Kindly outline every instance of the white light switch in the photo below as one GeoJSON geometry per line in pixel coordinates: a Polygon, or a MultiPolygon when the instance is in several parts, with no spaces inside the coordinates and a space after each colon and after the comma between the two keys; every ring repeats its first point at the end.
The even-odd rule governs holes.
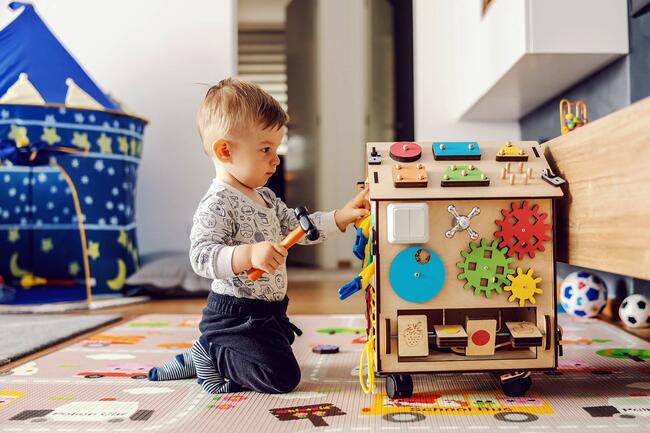
{"type": "Polygon", "coordinates": [[[426,243],[429,239],[428,205],[425,203],[394,203],[387,206],[387,218],[388,242],[396,244],[421,243],[426,243]]]}

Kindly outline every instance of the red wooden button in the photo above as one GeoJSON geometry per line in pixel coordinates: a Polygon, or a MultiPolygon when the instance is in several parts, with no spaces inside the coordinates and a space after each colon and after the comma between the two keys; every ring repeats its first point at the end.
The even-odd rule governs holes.
{"type": "Polygon", "coordinates": [[[390,147],[390,151],[389,153],[391,158],[399,162],[410,162],[418,160],[421,156],[422,150],[420,146],[416,143],[412,142],[394,142],[390,147]]]}
{"type": "Polygon", "coordinates": [[[472,341],[475,345],[480,346],[482,346],[488,343],[490,339],[490,335],[487,331],[483,330],[475,331],[472,335],[472,341]]]}

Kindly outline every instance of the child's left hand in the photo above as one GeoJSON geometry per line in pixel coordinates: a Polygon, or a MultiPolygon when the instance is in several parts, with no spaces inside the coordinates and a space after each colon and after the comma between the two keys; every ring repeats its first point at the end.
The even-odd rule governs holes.
{"type": "Polygon", "coordinates": [[[368,190],[367,186],[361,191],[342,208],[336,211],[335,216],[335,220],[338,227],[341,231],[345,231],[348,225],[363,217],[367,216],[370,212],[370,204],[367,198],[368,190]]]}

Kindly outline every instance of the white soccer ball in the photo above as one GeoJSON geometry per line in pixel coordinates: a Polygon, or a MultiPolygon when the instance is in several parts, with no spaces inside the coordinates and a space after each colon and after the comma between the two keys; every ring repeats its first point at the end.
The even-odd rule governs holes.
{"type": "Polygon", "coordinates": [[[594,275],[586,272],[575,272],[568,275],[562,282],[561,287],[560,302],[565,311],[573,315],[581,317],[595,317],[600,313],[606,304],[607,298],[607,289],[600,279],[594,275]]]}
{"type": "Polygon", "coordinates": [[[641,328],[650,326],[650,308],[648,299],[646,296],[639,294],[634,294],[627,297],[622,303],[619,309],[619,315],[624,324],[628,327],[633,328],[641,328]]]}

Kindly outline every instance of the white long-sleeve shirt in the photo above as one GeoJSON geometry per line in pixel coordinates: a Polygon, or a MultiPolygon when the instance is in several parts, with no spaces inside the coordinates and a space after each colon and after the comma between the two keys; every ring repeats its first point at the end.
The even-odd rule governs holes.
{"type": "MultiPolygon", "coordinates": [[[[232,186],[216,178],[201,201],[193,218],[193,224],[190,236],[190,261],[193,269],[199,275],[213,280],[211,288],[216,293],[238,297],[276,301],[282,300],[286,294],[287,282],[286,264],[280,265],[272,276],[265,272],[255,283],[248,278],[246,272],[235,274],[232,268],[232,257],[236,246],[267,241],[278,243],[299,224],[294,212],[267,187],[256,189],[266,202],[268,207],[261,206],[232,186]]],[[[299,244],[309,244],[322,242],[331,234],[340,232],[336,224],[333,211],[329,212],[316,212],[310,215],[320,234],[316,241],[308,241],[304,235],[299,244]]]]}

